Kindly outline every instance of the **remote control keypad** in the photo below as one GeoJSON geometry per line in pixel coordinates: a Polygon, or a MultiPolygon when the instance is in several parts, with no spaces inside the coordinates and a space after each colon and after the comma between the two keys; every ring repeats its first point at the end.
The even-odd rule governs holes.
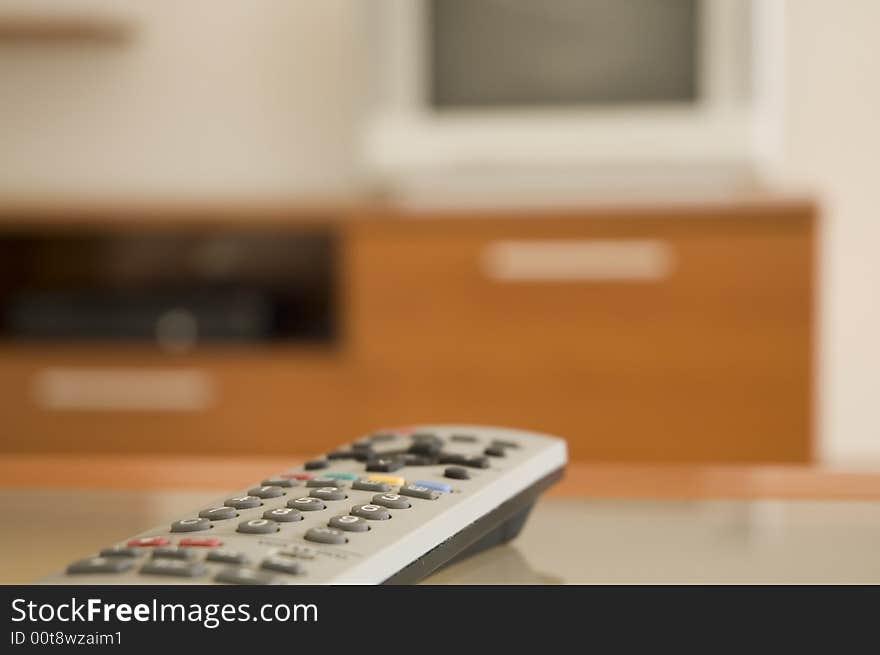
{"type": "Polygon", "coordinates": [[[300,470],[292,469],[264,479],[258,485],[223,501],[223,505],[204,508],[196,516],[182,518],[165,527],[171,538],[160,535],[141,537],[101,551],[101,555],[72,563],[68,573],[133,574],[199,579],[232,584],[283,584],[293,575],[309,583],[310,569],[363,556],[372,541],[400,537],[403,525],[410,531],[422,508],[432,507],[445,496],[455,497],[484,475],[476,469],[492,469],[494,460],[502,468],[520,444],[510,440],[493,439],[462,433],[442,436],[425,430],[407,437],[391,433],[378,433],[305,463],[300,470]],[[290,490],[299,486],[306,495],[294,498],[290,490]],[[332,505],[348,499],[355,505],[332,505]],[[329,507],[335,509],[331,516],[321,513],[329,507]],[[404,522],[390,520],[399,512],[404,522]],[[185,535],[210,531],[212,535],[185,535]]]}

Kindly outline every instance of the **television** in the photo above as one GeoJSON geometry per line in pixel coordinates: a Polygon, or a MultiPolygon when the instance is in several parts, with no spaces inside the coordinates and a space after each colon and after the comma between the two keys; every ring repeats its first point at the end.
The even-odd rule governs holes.
{"type": "Polygon", "coordinates": [[[370,58],[369,108],[363,130],[362,151],[366,169],[384,189],[404,197],[462,198],[479,196],[516,198],[523,193],[616,189],[716,189],[755,184],[779,153],[781,134],[783,0],[374,0],[367,13],[370,58]]]}

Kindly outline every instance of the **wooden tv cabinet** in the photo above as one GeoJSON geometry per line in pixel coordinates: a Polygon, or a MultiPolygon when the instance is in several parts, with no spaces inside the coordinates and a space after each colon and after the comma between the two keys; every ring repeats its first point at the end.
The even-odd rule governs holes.
{"type": "Polygon", "coordinates": [[[508,425],[564,435],[574,459],[671,462],[808,462],[812,455],[812,393],[815,208],[809,200],[768,197],[695,203],[599,205],[562,209],[411,210],[373,204],[332,206],[6,208],[0,211],[0,238],[54,235],[74,239],[85,231],[113,234],[166,229],[224,234],[244,229],[269,234],[322,234],[333,241],[334,331],[323,341],[272,340],[242,344],[204,344],[184,352],[164,352],[148,341],[99,342],[5,339],[0,344],[1,452],[101,453],[294,454],[322,451],[368,429],[422,422],[452,422],[508,425]]]}

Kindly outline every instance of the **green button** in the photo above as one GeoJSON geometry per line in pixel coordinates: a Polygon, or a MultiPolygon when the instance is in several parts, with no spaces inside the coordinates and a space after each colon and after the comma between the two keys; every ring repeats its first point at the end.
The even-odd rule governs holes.
{"type": "Polygon", "coordinates": [[[347,480],[353,480],[358,479],[358,476],[354,474],[336,473],[329,473],[322,475],[327,478],[347,480]]]}

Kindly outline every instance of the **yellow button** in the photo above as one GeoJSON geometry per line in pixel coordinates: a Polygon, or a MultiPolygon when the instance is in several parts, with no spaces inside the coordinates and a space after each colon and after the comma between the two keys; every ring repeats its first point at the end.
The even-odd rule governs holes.
{"type": "Polygon", "coordinates": [[[396,486],[403,486],[405,483],[405,478],[397,476],[379,475],[368,475],[368,480],[376,482],[382,482],[390,484],[396,486]]]}

